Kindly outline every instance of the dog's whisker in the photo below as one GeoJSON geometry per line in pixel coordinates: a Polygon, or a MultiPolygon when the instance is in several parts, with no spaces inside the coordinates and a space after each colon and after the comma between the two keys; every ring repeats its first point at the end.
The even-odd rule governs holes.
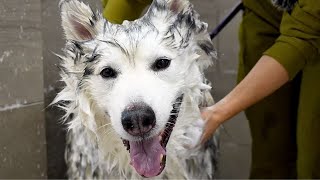
{"type": "Polygon", "coordinates": [[[174,127],[176,125],[172,123],[173,124],[166,124],[167,127],[174,127]]]}
{"type": "Polygon", "coordinates": [[[102,128],[107,126],[111,125],[111,121],[110,123],[105,123],[107,124],[102,125],[96,129],[97,131],[102,128]]]}
{"type": "Polygon", "coordinates": [[[175,125],[175,123],[173,122],[168,122],[170,121],[166,122],[166,124],[171,124],[175,125]]]}
{"type": "Polygon", "coordinates": [[[75,72],[77,71],[68,71],[68,73],[75,74],[83,74],[83,72],[81,71],[75,72]]]}
{"type": "Polygon", "coordinates": [[[175,123],[167,123],[165,124],[169,127],[174,127],[175,125],[175,123]]]}
{"type": "Polygon", "coordinates": [[[169,114],[171,116],[175,116],[179,114],[177,113],[173,113],[169,114]]]}
{"type": "Polygon", "coordinates": [[[189,107],[193,108],[195,106],[189,105],[181,105],[181,108],[191,108],[189,107]]]}
{"type": "Polygon", "coordinates": [[[111,132],[112,133],[116,131],[112,128],[111,128],[107,130],[102,134],[105,136],[109,136],[111,134],[112,136],[111,132]]]}
{"type": "Polygon", "coordinates": [[[183,102],[183,100],[181,100],[171,103],[173,105],[182,104],[183,102]]]}
{"type": "Polygon", "coordinates": [[[165,131],[164,130],[163,135],[168,136],[169,136],[171,135],[167,132],[165,131]]]}

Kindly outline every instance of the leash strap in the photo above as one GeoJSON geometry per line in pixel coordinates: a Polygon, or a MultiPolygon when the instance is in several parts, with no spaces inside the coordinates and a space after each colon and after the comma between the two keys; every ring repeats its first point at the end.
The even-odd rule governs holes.
{"type": "Polygon", "coordinates": [[[244,9],[244,7],[242,1],[240,1],[232,10],[218,25],[214,30],[210,32],[210,37],[212,41],[226,25],[230,22],[239,11],[244,9]]]}

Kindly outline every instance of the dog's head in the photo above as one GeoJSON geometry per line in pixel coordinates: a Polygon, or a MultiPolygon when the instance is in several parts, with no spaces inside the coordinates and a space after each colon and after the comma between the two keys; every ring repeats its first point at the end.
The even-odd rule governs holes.
{"type": "Polygon", "coordinates": [[[140,175],[147,177],[155,176],[161,173],[165,165],[166,145],[170,137],[184,95],[192,93],[199,94],[202,88],[207,88],[203,84],[203,69],[209,66],[215,53],[207,32],[207,25],[198,19],[198,15],[193,9],[192,5],[186,0],[154,0],[146,14],[141,18],[132,22],[125,21],[122,25],[111,24],[98,13],[93,12],[90,7],[76,0],[65,0],[60,3],[63,28],[67,39],[66,52],[63,63],[64,79],[74,86],[76,92],[77,106],[82,107],[83,112],[72,112],[85,114],[88,119],[80,121],[94,131],[97,127],[94,121],[89,119],[94,116],[91,109],[95,108],[104,113],[111,121],[112,127],[123,140],[130,152],[131,162],[133,166],[140,175]]]}

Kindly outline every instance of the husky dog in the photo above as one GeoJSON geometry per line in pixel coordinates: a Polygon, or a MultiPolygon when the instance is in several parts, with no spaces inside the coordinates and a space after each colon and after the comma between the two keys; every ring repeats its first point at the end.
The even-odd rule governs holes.
{"type": "Polygon", "coordinates": [[[52,103],[57,104],[66,112],[63,118],[68,125],[67,146],[65,156],[68,166],[68,177],[73,179],[112,178],[139,178],[148,177],[176,179],[208,179],[214,177],[215,172],[218,148],[217,135],[204,145],[198,145],[201,136],[204,123],[200,115],[200,108],[214,104],[209,92],[210,86],[204,76],[203,70],[207,68],[215,57],[215,52],[207,31],[207,24],[201,21],[189,1],[185,0],[154,0],[146,14],[141,18],[131,22],[125,21],[122,25],[112,24],[82,2],[75,0],[60,1],[62,24],[66,37],[65,56],[58,55],[61,60],[61,76],[65,86],[52,103]]]}

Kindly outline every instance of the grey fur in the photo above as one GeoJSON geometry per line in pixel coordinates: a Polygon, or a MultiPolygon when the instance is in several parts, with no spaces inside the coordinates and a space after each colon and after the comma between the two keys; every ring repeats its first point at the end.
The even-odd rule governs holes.
{"type": "Polygon", "coordinates": [[[203,51],[208,55],[214,51],[214,48],[211,42],[207,41],[199,41],[198,44],[203,51]]]}

